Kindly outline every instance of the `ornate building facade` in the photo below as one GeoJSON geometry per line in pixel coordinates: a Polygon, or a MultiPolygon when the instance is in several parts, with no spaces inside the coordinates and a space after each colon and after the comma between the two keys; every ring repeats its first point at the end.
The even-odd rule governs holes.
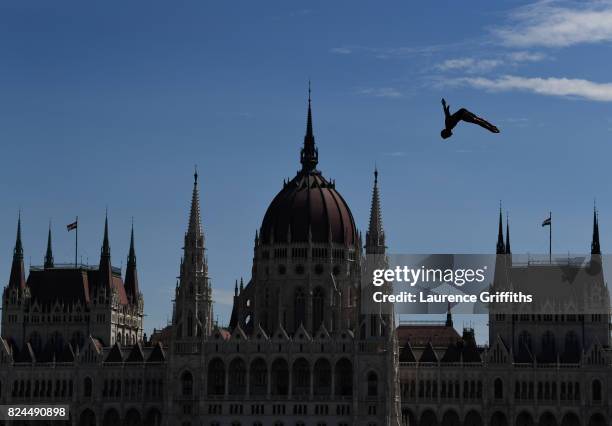
{"type": "Polygon", "coordinates": [[[565,311],[554,313],[535,307],[518,306],[513,313],[492,308],[488,313],[489,347],[477,347],[472,329],[465,329],[461,337],[454,331],[450,308],[445,325],[400,325],[397,330],[402,346],[399,357],[402,407],[402,425],[529,426],[602,426],[612,424],[612,353],[610,349],[610,298],[602,273],[591,273],[601,268],[602,257],[600,249],[598,216],[594,213],[591,257],[585,261],[567,261],[520,263],[513,259],[510,246],[510,232],[507,224],[505,242],[500,211],[493,291],[506,290],[530,283],[532,292],[552,290],[543,283],[554,283],[553,291],[560,294],[571,291],[576,299],[585,288],[599,295],[596,302],[600,306],[591,313],[565,311]]]}
{"type": "MultiPolygon", "coordinates": [[[[89,426],[147,425],[188,426],[340,426],[529,425],[598,426],[610,424],[612,388],[609,315],[544,316],[534,313],[510,314],[492,311],[489,316],[489,347],[477,346],[473,331],[455,332],[450,306],[445,324],[396,324],[393,310],[364,314],[361,278],[369,276],[371,267],[385,267],[387,260],[377,170],[374,175],[369,224],[364,243],[349,207],[332,182],[320,172],[309,98],[306,129],[297,175],[284,183],[268,207],[255,237],[250,280],[235,283],[233,307],[227,328],[213,322],[213,297],[200,211],[198,174],[194,178],[189,218],[175,291],[171,325],[147,338],[143,334],[143,300],[138,284],[133,230],[125,275],[113,266],[106,220],[99,265],[55,265],[49,231],[44,267],[31,267],[26,280],[19,219],[10,277],[3,294],[0,351],[0,404],[70,403],[71,419],[62,424],[89,426]]],[[[500,214],[496,270],[493,286],[501,288],[521,279],[523,266],[512,262],[508,224],[504,238],[500,214]]],[[[594,216],[591,265],[601,261],[598,216],[594,216]]],[[[535,268],[547,280],[555,272],[541,264],[535,268]]],[[[567,265],[579,277],[585,266],[567,265]]],[[[603,281],[592,284],[605,287],[603,281]]]]}

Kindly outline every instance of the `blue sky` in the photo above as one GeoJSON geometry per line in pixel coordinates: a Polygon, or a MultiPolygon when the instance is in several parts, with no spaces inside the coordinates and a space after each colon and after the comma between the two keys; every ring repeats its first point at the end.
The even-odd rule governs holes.
{"type": "Polygon", "coordinates": [[[186,227],[194,163],[199,165],[202,187],[202,211],[219,321],[227,322],[233,280],[250,275],[253,237],[268,204],[284,180],[295,175],[305,124],[307,81],[312,78],[315,134],[320,154],[320,169],[337,183],[362,229],[366,226],[374,163],[379,166],[385,227],[390,251],[412,253],[445,252],[482,253],[494,250],[499,199],[509,211],[514,252],[546,253],[548,233],[539,224],[553,210],[553,250],[581,254],[589,249],[593,198],[601,211],[602,249],[608,251],[612,197],[609,182],[612,130],[612,82],[609,75],[612,55],[612,2],[474,2],[463,10],[460,2],[424,3],[321,2],[126,2],[17,1],[0,4],[0,196],[0,276],[8,279],[18,209],[22,209],[25,253],[28,263],[42,264],[48,221],[53,220],[55,261],[72,261],[73,237],[64,228],[77,214],[80,218],[80,255],[93,264],[98,261],[105,210],[108,206],[113,264],[125,264],[132,215],[134,219],[140,280],[145,297],[146,330],[164,325],[171,312],[170,302],[181,255],[181,240],[186,227]],[[503,132],[496,136],[474,126],[460,125],[452,138],[443,143],[439,135],[443,120],[440,99],[444,95],[453,109],[465,107],[495,123],[503,132]]]}

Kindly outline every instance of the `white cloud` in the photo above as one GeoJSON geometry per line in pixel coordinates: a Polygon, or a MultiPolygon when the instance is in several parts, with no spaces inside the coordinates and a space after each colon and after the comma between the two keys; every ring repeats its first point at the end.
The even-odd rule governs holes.
{"type": "Polygon", "coordinates": [[[399,98],[404,95],[398,90],[394,88],[390,87],[383,87],[381,88],[365,88],[358,90],[357,94],[363,95],[382,98],[399,98]]]}
{"type": "Polygon", "coordinates": [[[447,59],[436,67],[441,71],[458,70],[463,70],[469,73],[477,73],[489,71],[499,66],[503,65],[503,61],[498,59],[486,59],[464,58],[455,58],[451,59],[447,59]]]}
{"type": "Polygon", "coordinates": [[[515,66],[521,63],[542,61],[548,57],[540,52],[516,51],[501,55],[497,58],[480,58],[464,57],[447,59],[435,67],[440,71],[455,71],[459,70],[464,71],[469,74],[485,73],[497,68],[504,66],[515,66]]]}
{"type": "Polygon", "coordinates": [[[480,77],[468,77],[455,79],[449,83],[455,84],[466,84],[476,88],[492,91],[508,91],[515,90],[526,91],[544,95],[566,97],[572,97],[595,101],[608,102],[612,102],[612,83],[599,83],[581,79],[557,78],[529,78],[507,75],[496,79],[492,79],[480,77]]]}
{"type": "Polygon", "coordinates": [[[501,39],[502,43],[509,46],[526,47],[531,46],[564,47],[584,43],[612,42],[612,3],[608,1],[594,1],[577,3],[561,2],[555,2],[543,0],[530,5],[519,8],[511,16],[511,25],[495,29],[494,33],[501,39]]]}
{"type": "Polygon", "coordinates": [[[337,47],[330,49],[331,54],[332,53],[338,54],[342,54],[344,55],[352,53],[352,50],[346,47],[337,47]]]}
{"type": "Polygon", "coordinates": [[[543,60],[547,58],[547,55],[538,52],[520,51],[510,52],[507,56],[510,60],[514,62],[538,62],[543,60]]]}

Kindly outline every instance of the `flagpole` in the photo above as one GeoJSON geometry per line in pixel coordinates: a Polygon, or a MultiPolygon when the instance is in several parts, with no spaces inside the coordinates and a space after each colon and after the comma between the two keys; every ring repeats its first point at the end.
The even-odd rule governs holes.
{"type": "Polygon", "coordinates": [[[75,268],[77,268],[78,260],[78,216],[76,216],[76,223],[77,225],[75,231],[75,268]]]}
{"type": "Polygon", "coordinates": [[[552,214],[550,210],[549,212],[549,218],[550,222],[549,229],[549,263],[552,263],[552,214]]]}

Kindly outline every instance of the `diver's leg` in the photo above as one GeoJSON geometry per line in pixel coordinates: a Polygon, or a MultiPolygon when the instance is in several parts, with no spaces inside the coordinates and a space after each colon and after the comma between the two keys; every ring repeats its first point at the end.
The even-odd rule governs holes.
{"type": "Polygon", "coordinates": [[[494,133],[499,133],[499,129],[495,126],[484,119],[477,116],[464,108],[463,108],[456,112],[460,115],[460,119],[466,122],[476,124],[494,133]]]}

